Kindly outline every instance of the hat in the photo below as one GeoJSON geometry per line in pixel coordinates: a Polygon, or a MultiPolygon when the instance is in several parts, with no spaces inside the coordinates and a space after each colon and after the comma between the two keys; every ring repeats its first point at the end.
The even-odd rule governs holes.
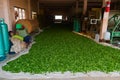
{"type": "Polygon", "coordinates": [[[22,24],[16,24],[16,29],[21,29],[22,28],[22,24]]]}

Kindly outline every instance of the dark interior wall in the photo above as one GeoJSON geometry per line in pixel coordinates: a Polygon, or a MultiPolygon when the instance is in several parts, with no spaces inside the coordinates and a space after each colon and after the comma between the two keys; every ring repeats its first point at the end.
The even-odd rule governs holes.
{"type": "Polygon", "coordinates": [[[66,16],[69,20],[71,7],[52,7],[54,6],[50,7],[51,6],[47,7],[43,5],[40,5],[39,13],[41,26],[45,27],[49,25],[50,24],[54,23],[55,15],[62,15],[63,16],[63,20],[67,19],[66,18],[66,16]]]}
{"type": "MultiPolygon", "coordinates": [[[[41,3],[42,5],[41,6],[43,9],[44,13],[45,12],[44,16],[45,14],[47,21],[49,21],[49,17],[52,16],[53,19],[54,17],[54,15],[63,15],[63,18],[67,16],[72,19],[76,16],[76,2],[74,1],[71,5],[70,3],[68,7],[67,3],[66,5],[62,5],[61,3],[61,5],[58,3],[55,4],[55,1],[54,4],[56,5],[52,5],[52,2],[46,3],[41,3]]],[[[93,1],[91,0],[88,1],[87,13],[86,16],[90,10],[91,11],[92,8],[102,8],[102,0],[98,0],[100,1],[96,0],[93,1]]],[[[77,6],[79,6],[77,15],[80,15],[77,17],[81,17],[82,16],[83,8],[83,1],[81,0],[79,1],[79,5],[77,6]]],[[[111,1],[111,9],[117,9],[115,8],[119,9],[120,0],[117,0],[118,2],[115,3],[116,0],[112,0],[111,1]]]]}
{"type": "MultiPolygon", "coordinates": [[[[53,7],[52,5],[52,7],[48,7],[41,5],[39,11],[40,11],[40,15],[43,16],[41,17],[45,19],[42,19],[42,21],[41,25],[43,22],[44,26],[46,26],[46,25],[51,23],[54,22],[55,15],[62,15],[63,16],[63,20],[64,22],[67,16],[68,21],[67,19],[68,22],[73,22],[73,20],[76,14],[75,11],[76,6],[75,8],[75,6],[63,7],[56,7],[58,6],[53,7]],[[45,23],[46,24],[44,24],[44,23],[45,23]]],[[[78,15],[81,16],[82,12],[82,7],[79,7],[78,10],[78,15]]]]}
{"type": "Polygon", "coordinates": [[[38,0],[31,0],[30,4],[31,2],[31,11],[37,12],[38,10],[38,0]]]}
{"type": "Polygon", "coordinates": [[[112,2],[115,0],[112,0],[111,3],[111,10],[120,10],[120,0],[119,0],[115,2],[112,2]]]}

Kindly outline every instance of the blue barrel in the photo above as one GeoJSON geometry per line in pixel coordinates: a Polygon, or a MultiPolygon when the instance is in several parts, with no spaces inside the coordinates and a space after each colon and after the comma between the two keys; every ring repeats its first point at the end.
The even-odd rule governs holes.
{"type": "Polygon", "coordinates": [[[80,23],[79,19],[75,18],[74,21],[74,28],[73,28],[75,32],[80,32],[80,23]]]}
{"type": "Polygon", "coordinates": [[[6,56],[5,53],[5,51],[3,39],[2,28],[0,24],[0,61],[4,60],[6,56]]]}
{"type": "Polygon", "coordinates": [[[6,23],[5,23],[3,18],[0,18],[0,26],[2,30],[3,39],[5,48],[5,53],[9,53],[9,49],[10,45],[8,32],[8,27],[6,23]]]}

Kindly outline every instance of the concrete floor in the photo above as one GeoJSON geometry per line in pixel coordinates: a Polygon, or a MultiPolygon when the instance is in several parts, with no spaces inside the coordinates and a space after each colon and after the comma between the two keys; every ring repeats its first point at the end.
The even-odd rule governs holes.
{"type": "Polygon", "coordinates": [[[78,77],[76,78],[56,78],[42,79],[29,79],[25,78],[27,79],[23,78],[25,79],[8,79],[0,78],[0,80],[120,80],[120,77],[78,77]]]}

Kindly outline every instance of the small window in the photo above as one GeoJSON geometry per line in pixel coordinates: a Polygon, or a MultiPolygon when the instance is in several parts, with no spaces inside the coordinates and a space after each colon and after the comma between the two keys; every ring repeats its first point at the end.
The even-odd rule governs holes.
{"type": "Polygon", "coordinates": [[[22,11],[23,10],[19,9],[19,19],[22,19],[22,11]]]}
{"type": "Polygon", "coordinates": [[[19,15],[18,8],[15,7],[14,10],[15,20],[17,21],[19,19],[19,15]]]}
{"type": "Polygon", "coordinates": [[[25,18],[25,11],[26,10],[22,9],[22,16],[24,20],[25,18]]]}
{"type": "Polygon", "coordinates": [[[36,19],[37,17],[37,12],[32,11],[32,19],[36,19]]]}
{"type": "Polygon", "coordinates": [[[62,15],[55,15],[55,20],[62,20],[62,15]]]}
{"type": "Polygon", "coordinates": [[[14,7],[15,20],[16,21],[18,21],[20,19],[25,19],[26,18],[25,15],[25,9],[20,8],[16,7],[14,7]]]}

